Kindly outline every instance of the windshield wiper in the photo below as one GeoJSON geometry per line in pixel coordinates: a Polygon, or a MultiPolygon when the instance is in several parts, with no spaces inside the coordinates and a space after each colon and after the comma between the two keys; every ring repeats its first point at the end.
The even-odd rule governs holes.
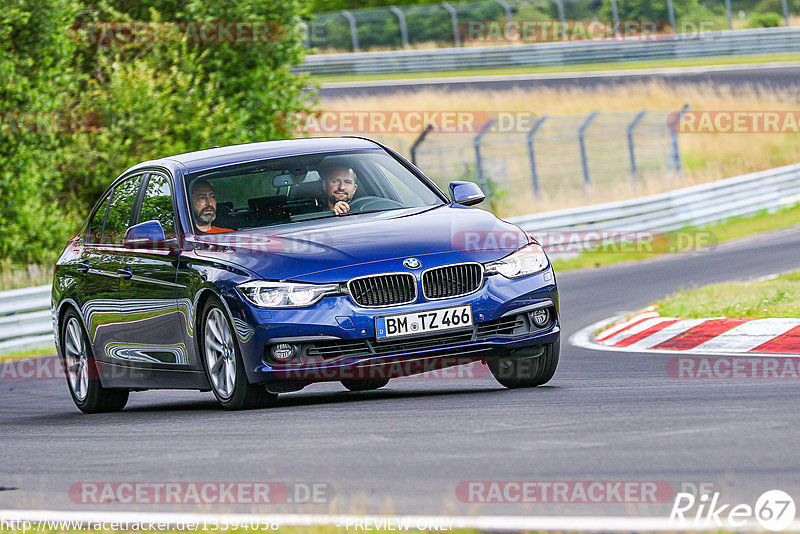
{"type": "MultiPolygon", "coordinates": [[[[376,209],[376,210],[354,211],[350,211],[340,215],[338,215],[338,217],[342,217],[354,215],[383,212],[388,211],[392,211],[392,209],[376,209]]],[[[404,209],[402,208],[392,208],[395,209],[404,209]]]]}

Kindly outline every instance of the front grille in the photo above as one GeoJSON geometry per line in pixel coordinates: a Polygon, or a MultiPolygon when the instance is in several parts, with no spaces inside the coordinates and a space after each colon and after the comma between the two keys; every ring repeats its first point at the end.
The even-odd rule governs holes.
{"type": "Polygon", "coordinates": [[[373,276],[369,276],[351,279],[348,283],[348,290],[353,301],[360,306],[371,307],[391,306],[413,302],[417,296],[417,285],[415,277],[409,273],[396,273],[373,276]]]}
{"type": "Polygon", "coordinates": [[[481,287],[483,280],[483,266],[476,263],[450,265],[426,270],[422,277],[423,293],[426,299],[437,299],[448,298],[466,295],[475,292],[481,287]]]}

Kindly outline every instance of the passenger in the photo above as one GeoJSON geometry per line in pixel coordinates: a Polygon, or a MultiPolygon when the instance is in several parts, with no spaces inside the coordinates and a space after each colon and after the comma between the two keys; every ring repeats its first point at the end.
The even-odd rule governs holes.
{"type": "Polygon", "coordinates": [[[195,225],[196,230],[200,233],[221,233],[233,231],[231,229],[216,227],[211,224],[216,219],[217,203],[214,189],[208,181],[204,180],[198,180],[192,184],[191,198],[195,225]]]}

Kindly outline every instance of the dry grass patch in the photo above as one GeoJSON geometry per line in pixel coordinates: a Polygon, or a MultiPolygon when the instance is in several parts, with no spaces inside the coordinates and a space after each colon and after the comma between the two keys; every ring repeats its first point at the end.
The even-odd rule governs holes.
{"type": "MultiPolygon", "coordinates": [[[[708,85],[671,87],[660,81],[621,84],[612,88],[590,89],[515,89],[499,91],[423,89],[386,96],[363,96],[320,99],[320,108],[326,111],[442,111],[531,112],[538,115],[586,114],[595,110],[607,112],[649,110],[676,111],[689,102],[693,111],[800,111],[800,103],[796,94],[762,90],[756,91],[751,87],[723,88],[708,85]]],[[[500,215],[506,216],[634,197],[771,168],[800,161],[800,145],[797,133],[710,134],[706,133],[683,133],[678,137],[686,176],[683,182],[665,175],[650,178],[636,188],[627,176],[621,175],[617,182],[576,194],[574,190],[563,193],[545,194],[538,202],[529,193],[514,191],[511,201],[494,207],[500,215]]],[[[419,132],[395,133],[365,132],[366,136],[375,138],[407,154],[419,132]]],[[[524,141],[516,148],[519,169],[514,171],[509,164],[509,172],[521,176],[526,187],[530,171],[523,168],[525,148],[524,141]]]]}

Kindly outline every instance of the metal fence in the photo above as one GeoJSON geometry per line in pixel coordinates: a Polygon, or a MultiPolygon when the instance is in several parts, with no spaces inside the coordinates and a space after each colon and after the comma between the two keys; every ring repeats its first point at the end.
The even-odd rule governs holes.
{"type": "Polygon", "coordinates": [[[583,21],[607,21],[607,37],[643,30],[638,23],[646,22],[657,33],[680,33],[717,30],[778,24],[791,25],[791,17],[800,13],[800,5],[794,0],[704,0],[690,10],[682,2],[676,7],[672,0],[650,6],[627,0],[484,0],[467,2],[445,2],[347,10],[318,13],[307,23],[307,46],[320,50],[334,52],[410,48],[422,46],[462,46],[476,43],[508,40],[507,28],[520,28],[512,23],[554,22],[532,32],[538,42],[579,39],[582,35],[574,30],[583,21]],[[490,21],[507,23],[492,29],[483,24],[490,21]]]}
{"type": "Polygon", "coordinates": [[[735,217],[753,215],[763,211],[774,212],[800,203],[800,163],[785,166],[633,199],[522,216],[508,219],[531,233],[546,231],[598,232],[607,231],[645,231],[650,230],[667,231],[690,227],[700,227],[735,217]]]}
{"type": "Polygon", "coordinates": [[[49,285],[0,292],[0,353],[14,351],[51,347],[54,343],[51,310],[50,312],[51,289],[49,285]]]}
{"type": "Polygon", "coordinates": [[[448,70],[582,64],[627,61],[645,61],[663,59],[760,54],[767,55],[800,51],[800,27],[794,26],[691,34],[678,34],[655,40],[647,39],[591,40],[475,47],[385,51],[309,55],[296,70],[316,74],[354,74],[444,71],[448,70]]]}
{"type": "Polygon", "coordinates": [[[663,188],[680,185],[682,178],[682,168],[677,135],[668,123],[679,120],[679,114],[662,111],[643,110],[638,112],[592,112],[587,114],[540,116],[526,128],[504,128],[493,118],[471,133],[455,133],[426,130],[410,149],[411,159],[430,177],[446,190],[448,181],[460,179],[478,182],[492,201],[510,201],[523,207],[536,199],[552,199],[569,197],[588,200],[599,190],[605,191],[604,197],[614,196],[614,190],[623,187],[627,190],[653,190],[647,183],[657,181],[663,188]]]}

